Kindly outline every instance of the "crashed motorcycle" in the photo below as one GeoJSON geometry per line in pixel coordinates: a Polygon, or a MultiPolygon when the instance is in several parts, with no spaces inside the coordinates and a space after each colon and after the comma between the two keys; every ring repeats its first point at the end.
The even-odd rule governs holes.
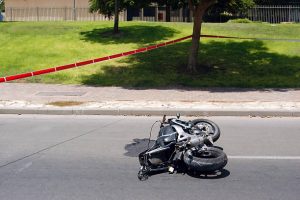
{"type": "Polygon", "coordinates": [[[163,117],[157,139],[152,147],[149,148],[149,143],[148,145],[148,149],[139,154],[139,161],[141,166],[138,175],[139,180],[146,180],[152,174],[168,171],[171,173],[184,169],[191,172],[206,174],[215,172],[224,168],[227,163],[227,157],[222,148],[213,145],[220,137],[220,129],[214,122],[204,119],[197,119],[190,121],[179,120],[180,116],[178,113],[177,118],[171,118],[166,121],[166,116],[163,117]]]}

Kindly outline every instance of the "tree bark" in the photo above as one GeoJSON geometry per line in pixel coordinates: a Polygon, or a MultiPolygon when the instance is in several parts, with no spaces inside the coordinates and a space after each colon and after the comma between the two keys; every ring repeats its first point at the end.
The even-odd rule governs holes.
{"type": "Polygon", "coordinates": [[[190,48],[189,53],[188,63],[187,70],[190,72],[197,72],[198,58],[198,54],[200,43],[201,30],[202,24],[203,16],[208,8],[216,2],[215,0],[204,0],[199,3],[199,4],[194,6],[191,0],[189,2],[189,7],[192,12],[193,10],[193,14],[194,20],[193,27],[192,44],[190,48]]]}
{"type": "Polygon", "coordinates": [[[119,32],[119,0],[115,0],[115,9],[114,16],[115,14],[114,19],[114,34],[120,33],[119,32]]]}

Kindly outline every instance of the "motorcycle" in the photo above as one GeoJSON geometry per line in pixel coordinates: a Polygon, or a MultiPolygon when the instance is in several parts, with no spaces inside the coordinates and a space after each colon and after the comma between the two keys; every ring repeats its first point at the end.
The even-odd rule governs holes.
{"type": "Polygon", "coordinates": [[[152,174],[167,171],[170,173],[183,169],[197,173],[207,174],[220,170],[226,166],[228,160],[226,155],[221,147],[214,146],[214,142],[218,140],[220,136],[220,130],[217,124],[209,120],[203,119],[197,119],[190,121],[184,121],[179,119],[181,115],[177,114],[177,118],[171,118],[167,120],[165,115],[161,122],[160,129],[156,140],[153,146],[149,148],[149,143],[148,145],[148,149],[139,154],[139,162],[141,166],[138,175],[138,180],[146,180],[152,174]]]}

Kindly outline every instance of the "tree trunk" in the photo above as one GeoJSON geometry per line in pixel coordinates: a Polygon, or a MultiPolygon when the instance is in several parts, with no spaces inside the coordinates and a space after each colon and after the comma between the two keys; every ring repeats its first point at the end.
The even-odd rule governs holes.
{"type": "Polygon", "coordinates": [[[204,13],[200,8],[198,5],[194,11],[194,21],[193,28],[192,43],[189,54],[187,70],[190,72],[195,72],[197,71],[198,49],[199,51],[200,38],[202,23],[202,18],[204,13]]]}
{"type": "Polygon", "coordinates": [[[171,20],[171,6],[168,4],[166,4],[166,22],[170,22],[171,20]]]}
{"type": "Polygon", "coordinates": [[[202,23],[203,16],[208,8],[216,2],[215,0],[203,0],[202,2],[195,6],[192,5],[192,1],[188,1],[190,2],[189,8],[193,11],[194,20],[193,27],[192,44],[190,48],[189,53],[188,63],[187,70],[190,72],[197,72],[198,58],[198,54],[200,43],[200,39],[202,23]]]}
{"type": "Polygon", "coordinates": [[[115,0],[115,9],[114,16],[115,14],[114,19],[114,34],[120,33],[119,32],[119,0],[115,0]]]}

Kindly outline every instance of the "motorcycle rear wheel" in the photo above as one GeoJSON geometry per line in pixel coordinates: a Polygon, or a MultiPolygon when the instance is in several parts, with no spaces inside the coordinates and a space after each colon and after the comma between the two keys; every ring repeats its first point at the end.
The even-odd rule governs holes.
{"type": "Polygon", "coordinates": [[[184,162],[187,166],[189,170],[206,173],[215,172],[213,171],[219,170],[225,167],[228,161],[227,156],[221,149],[214,147],[208,147],[204,150],[197,150],[191,151],[193,150],[187,150],[184,155],[184,162]]]}
{"type": "Polygon", "coordinates": [[[202,132],[206,133],[211,136],[214,142],[218,140],[220,136],[220,129],[217,124],[209,120],[205,119],[196,119],[191,122],[193,127],[199,128],[202,132]]]}

